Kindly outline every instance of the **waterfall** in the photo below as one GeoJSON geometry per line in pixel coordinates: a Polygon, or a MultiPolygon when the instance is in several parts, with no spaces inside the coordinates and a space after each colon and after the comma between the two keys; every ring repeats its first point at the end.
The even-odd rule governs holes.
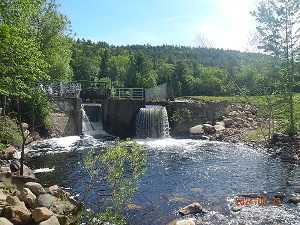
{"type": "Polygon", "coordinates": [[[141,108],[138,113],[136,119],[136,137],[139,138],[165,138],[169,137],[169,125],[167,112],[165,107],[157,106],[146,106],[146,108],[141,108]]]}
{"type": "Polygon", "coordinates": [[[103,107],[99,104],[84,104],[83,106],[82,104],[83,118],[82,125],[84,134],[92,136],[99,135],[103,136],[104,134],[106,137],[107,133],[103,130],[102,119],[102,115],[101,111],[102,111],[101,107],[103,107]]]}
{"type": "Polygon", "coordinates": [[[82,122],[83,133],[86,134],[88,134],[94,131],[95,131],[95,129],[91,122],[90,121],[87,115],[85,110],[83,109],[82,108],[82,113],[83,117],[82,122]]]}

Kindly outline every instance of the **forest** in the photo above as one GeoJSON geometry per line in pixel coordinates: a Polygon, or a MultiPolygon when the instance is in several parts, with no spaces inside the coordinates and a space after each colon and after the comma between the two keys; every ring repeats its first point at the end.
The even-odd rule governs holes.
{"type": "MultiPolygon", "coordinates": [[[[95,43],[90,40],[81,39],[73,40],[72,51],[72,58],[70,63],[73,73],[73,80],[86,80],[97,81],[102,80],[111,81],[114,87],[124,87],[128,88],[139,87],[149,88],[167,82],[171,83],[174,90],[175,97],[186,96],[197,96],[201,95],[216,96],[234,95],[240,94],[241,90],[246,91],[248,95],[263,95],[267,90],[270,94],[275,90],[276,81],[280,68],[280,64],[276,58],[265,54],[244,52],[229,50],[199,47],[178,46],[166,45],[161,46],[141,45],[113,46],[105,42],[99,42],[95,43]]],[[[296,91],[299,89],[294,87],[296,91]]]]}

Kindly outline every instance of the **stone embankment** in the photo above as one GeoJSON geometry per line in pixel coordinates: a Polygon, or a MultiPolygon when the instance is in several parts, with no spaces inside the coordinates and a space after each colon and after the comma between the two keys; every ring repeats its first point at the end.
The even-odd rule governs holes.
{"type": "Polygon", "coordinates": [[[41,184],[37,183],[35,177],[18,176],[8,172],[9,173],[0,173],[0,225],[34,225],[32,224],[40,225],[62,225],[75,223],[78,212],[82,207],[71,197],[69,193],[62,190],[56,185],[45,189],[41,184]]]}
{"type": "Polygon", "coordinates": [[[190,128],[190,138],[223,141],[237,143],[245,143],[254,146],[263,144],[264,138],[265,137],[257,135],[255,140],[251,140],[251,135],[256,134],[259,129],[264,126],[265,122],[263,118],[257,115],[257,108],[253,106],[246,104],[245,105],[239,104],[235,105],[229,104],[227,108],[221,111],[221,110],[213,114],[213,119],[197,125],[190,128]]]}
{"type": "Polygon", "coordinates": [[[266,119],[258,115],[258,109],[254,106],[246,104],[236,104],[230,103],[226,109],[218,112],[213,115],[213,119],[197,125],[190,128],[190,137],[196,139],[215,140],[236,143],[242,143],[250,146],[254,148],[265,149],[271,154],[285,161],[300,162],[300,136],[295,136],[291,137],[283,134],[274,133],[268,141],[268,136],[262,134],[264,130],[267,130],[267,123],[266,119]]]}

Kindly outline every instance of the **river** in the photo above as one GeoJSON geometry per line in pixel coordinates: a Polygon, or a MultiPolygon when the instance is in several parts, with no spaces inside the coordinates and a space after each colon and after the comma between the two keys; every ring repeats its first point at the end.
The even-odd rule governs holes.
{"type": "MultiPolygon", "coordinates": [[[[300,184],[300,169],[298,164],[283,162],[269,155],[264,150],[253,149],[243,145],[199,140],[166,138],[164,139],[142,139],[137,141],[147,144],[145,150],[147,155],[146,172],[142,177],[140,188],[136,193],[133,202],[134,207],[124,212],[126,216],[128,224],[166,224],[174,219],[187,218],[194,220],[198,224],[300,224],[300,206],[288,203],[285,197],[280,203],[272,206],[274,195],[279,192],[289,195],[296,195],[293,188],[300,184]],[[269,205],[259,205],[256,201],[248,206],[241,205],[241,211],[235,212],[229,209],[237,204],[236,197],[257,192],[269,205]],[[199,202],[209,213],[182,217],[177,213],[178,209],[194,202],[199,202]]],[[[84,185],[87,181],[80,171],[78,164],[82,159],[86,151],[91,148],[102,148],[110,142],[102,139],[96,139],[91,136],[86,135],[46,140],[33,149],[28,149],[26,164],[37,172],[36,175],[44,186],[58,184],[76,196],[83,194],[84,185]]],[[[91,195],[89,201],[95,201],[91,195]]]]}

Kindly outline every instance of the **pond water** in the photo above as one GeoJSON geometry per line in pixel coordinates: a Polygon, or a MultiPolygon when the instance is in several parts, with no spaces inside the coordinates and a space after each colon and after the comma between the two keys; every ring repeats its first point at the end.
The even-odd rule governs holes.
{"type": "MultiPolygon", "coordinates": [[[[174,219],[189,218],[200,224],[300,224],[300,206],[288,203],[283,199],[278,206],[272,206],[272,199],[275,193],[281,192],[287,195],[296,195],[293,191],[295,186],[300,184],[300,170],[299,165],[280,161],[261,150],[256,150],[243,145],[187,139],[172,139],[146,139],[137,141],[146,143],[147,163],[147,171],[142,177],[142,181],[133,201],[133,208],[125,212],[128,224],[166,224],[174,219]],[[255,204],[241,207],[241,211],[235,213],[229,209],[236,204],[235,197],[252,193],[258,193],[270,203],[266,206],[255,204]],[[177,212],[179,208],[198,201],[209,213],[182,217],[177,212]]],[[[52,139],[44,142],[34,149],[28,149],[26,164],[31,168],[37,171],[36,175],[45,186],[57,184],[65,188],[74,195],[80,196],[87,181],[80,172],[77,162],[81,161],[87,149],[104,147],[109,142],[87,136],[80,136],[66,138],[52,139]]],[[[94,196],[89,196],[89,202],[95,201],[94,196]]]]}

